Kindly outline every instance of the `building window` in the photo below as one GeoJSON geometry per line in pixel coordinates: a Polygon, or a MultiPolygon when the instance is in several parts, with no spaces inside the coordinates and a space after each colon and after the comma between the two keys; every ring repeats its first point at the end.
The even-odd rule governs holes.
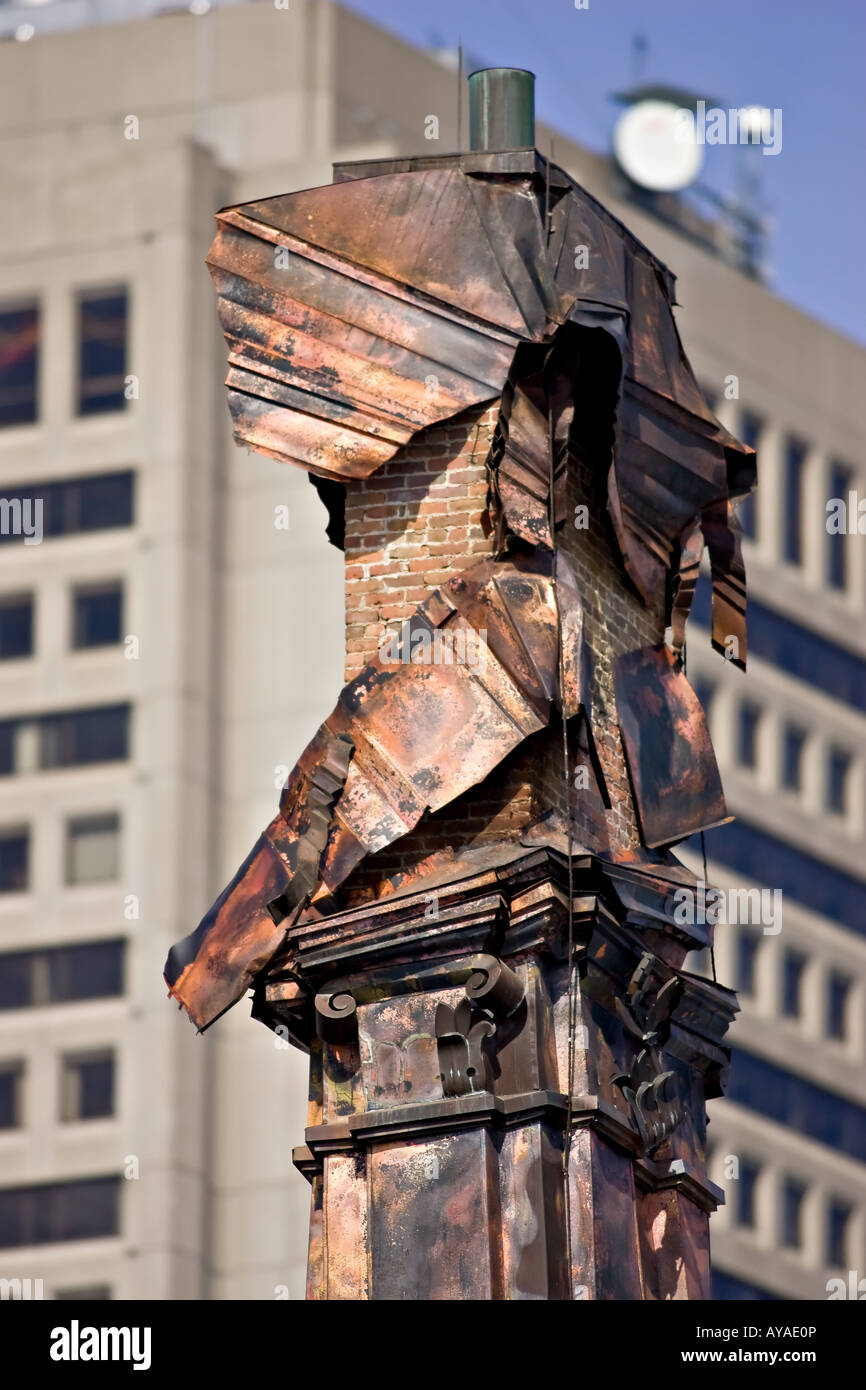
{"type": "Polygon", "coordinates": [[[72,1122],[109,1117],[114,1114],[115,1068],[114,1053],[109,1049],[63,1056],[61,1066],[61,1122],[72,1122]]]}
{"type": "Polygon", "coordinates": [[[66,825],[66,884],[79,885],[116,881],[119,871],[120,818],[115,812],[71,818],[66,825]]]}
{"type": "Polygon", "coordinates": [[[786,951],[782,966],[782,997],[781,1004],[783,1016],[790,1018],[800,1018],[802,1007],[801,993],[803,976],[806,964],[806,958],[798,952],[786,951]]]}
{"type": "Polygon", "coordinates": [[[786,449],[785,462],[784,559],[790,564],[801,565],[803,557],[803,497],[806,451],[804,446],[797,441],[789,440],[786,449]]]}
{"type": "Polygon", "coordinates": [[[37,418],[37,399],[39,356],[39,306],[34,302],[0,310],[0,427],[34,423],[37,418]]]}
{"type": "Polygon", "coordinates": [[[781,1245],[789,1249],[800,1249],[802,1245],[802,1222],[804,1201],[806,1190],[805,1185],[792,1178],[786,1178],[783,1183],[781,1197],[781,1245]]]}
{"type": "Polygon", "coordinates": [[[26,892],[29,884],[29,831],[26,827],[0,830],[0,894],[26,892]]]}
{"type": "Polygon", "coordinates": [[[827,983],[826,1012],[826,1032],[828,1037],[840,1041],[845,1041],[848,1034],[848,1009],[851,987],[851,978],[835,971],[830,974],[827,983]]]}
{"type": "MultiPolygon", "coordinates": [[[[2,497],[8,504],[6,511],[13,516],[18,512],[26,519],[35,515],[36,502],[42,503],[42,538],[54,538],[101,530],[132,526],[134,517],[134,475],[130,470],[107,474],[97,474],[62,480],[19,485],[3,490],[2,497]]],[[[21,527],[7,525],[0,530],[0,543],[9,543],[20,540],[21,527]]]]}
{"type": "Polygon", "coordinates": [[[20,1128],[23,1123],[23,1097],[25,1065],[21,1059],[9,1061],[0,1061],[0,1131],[20,1128]]]}
{"type": "Polygon", "coordinates": [[[846,814],[848,809],[848,787],[851,758],[848,752],[838,747],[832,747],[829,753],[827,767],[827,809],[841,815],[846,814]]]}
{"type": "Polygon", "coordinates": [[[783,733],[782,764],[782,786],[789,790],[796,791],[802,790],[802,772],[803,756],[806,739],[805,731],[793,725],[787,724],[783,733]]]}
{"type": "Polygon", "coordinates": [[[753,1229],[756,1225],[756,1194],[760,1168],[758,1164],[748,1159],[742,1159],[740,1165],[739,1177],[737,1181],[734,1211],[735,1222],[738,1226],[753,1229]]]}
{"type": "Polygon", "coordinates": [[[737,940],[737,990],[742,994],[752,996],[756,995],[757,961],[761,938],[758,933],[747,929],[742,929],[739,933],[737,940]]]}
{"type": "MultiPolygon", "coordinates": [[[[833,463],[830,472],[830,499],[844,502],[843,514],[847,525],[840,533],[827,533],[826,564],[826,578],[829,586],[837,590],[846,590],[848,582],[847,564],[848,542],[846,536],[847,529],[852,523],[848,510],[850,498],[849,493],[853,485],[853,474],[850,469],[838,463],[833,463]]],[[[854,521],[855,528],[857,523],[856,515],[854,521]]]]}
{"type": "Polygon", "coordinates": [[[8,596],[0,600],[0,661],[31,656],[33,651],[33,599],[31,595],[8,596]]]}
{"type": "Polygon", "coordinates": [[[735,1047],[733,1051],[730,1077],[726,1095],[732,1103],[743,1106],[789,1129],[861,1162],[866,1148],[866,1107],[845,1099],[786,1070],[735,1047]]]}
{"type": "Polygon", "coordinates": [[[738,738],[738,760],[742,766],[754,769],[757,765],[758,753],[758,733],[761,716],[761,710],[750,703],[745,703],[740,706],[739,715],[738,738]]]}
{"type": "Polygon", "coordinates": [[[72,645],[75,650],[118,644],[121,640],[122,631],[123,587],[119,581],[78,587],[73,592],[73,602],[72,645]]]}
{"type": "Polygon", "coordinates": [[[88,415],[123,410],[126,403],[124,391],[126,378],[128,301],[126,290],[83,295],[79,300],[79,376],[77,414],[88,415]]]}
{"type": "Polygon", "coordinates": [[[848,1241],[850,1221],[852,1214],[852,1206],[839,1199],[833,1199],[828,1203],[826,1233],[826,1265],[836,1268],[848,1268],[848,1241]]]}
{"type": "Polygon", "coordinates": [[[112,1287],[106,1283],[60,1289],[56,1289],[53,1296],[55,1301],[108,1301],[112,1299],[112,1287]]]}
{"type": "Polygon", "coordinates": [[[121,1178],[110,1176],[0,1190],[0,1248],[6,1248],[107,1237],[119,1234],[121,1178]]]}
{"type": "Polygon", "coordinates": [[[125,941],[120,938],[30,951],[11,952],[0,954],[0,1011],[121,996],[124,988],[125,941]]]}
{"type": "Polygon", "coordinates": [[[125,759],[129,757],[130,733],[130,705],[117,705],[0,721],[0,775],[22,775],[36,771],[63,768],[125,759]]]}
{"type": "MultiPolygon", "coordinates": [[[[762,428],[762,421],[750,411],[744,411],[741,416],[739,434],[743,444],[757,451],[762,428]]],[[[745,536],[755,540],[757,532],[756,500],[753,492],[740,502],[737,514],[745,536]]]]}

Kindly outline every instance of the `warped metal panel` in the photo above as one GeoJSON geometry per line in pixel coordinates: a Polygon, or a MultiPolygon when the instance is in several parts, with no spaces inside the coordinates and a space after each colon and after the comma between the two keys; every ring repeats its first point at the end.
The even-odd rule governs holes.
{"type": "MultiPolygon", "coordinates": [[[[299,761],[282,796],[279,812],[231,883],[196,930],[173,949],[165,968],[169,988],[200,1028],[208,1025],[242,995],[284,936],[283,920],[308,902],[323,904],[365,855],[381,850],[415,826],[425,811],[439,809],[484,779],[518,743],[547,724],[557,684],[558,622],[573,647],[576,616],[557,612],[551,554],[538,553],[498,562],[483,561],[442,586],[418,612],[393,658],[380,655],[348,686],[299,761]],[[449,663],[415,659],[412,639],[418,631],[450,633],[462,626],[477,637],[477,660],[449,663]],[[472,620],[495,612],[500,620],[491,626],[489,644],[472,620]]],[[[573,577],[565,576],[564,593],[577,592],[573,577]]],[[[560,577],[566,562],[559,556],[560,577]]]]}
{"type": "Polygon", "coordinates": [[[653,849],[730,821],[703,709],[682,668],[665,645],[656,645],[623,654],[614,662],[614,680],[617,711],[644,844],[653,849]]]}

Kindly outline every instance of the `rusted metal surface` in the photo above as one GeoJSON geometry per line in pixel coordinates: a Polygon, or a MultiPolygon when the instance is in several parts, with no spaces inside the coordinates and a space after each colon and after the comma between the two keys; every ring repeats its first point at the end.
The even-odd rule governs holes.
{"type": "Polygon", "coordinates": [[[197,930],[171,952],[165,971],[170,990],[203,1029],[252,986],[254,1016],[310,1052],[310,1125],[295,1161],[311,1182],[309,1298],[675,1298],[708,1296],[707,1215],[721,1196],[706,1177],[705,1097],[720,1092],[727,1056],[721,1042],[736,1005],[730,993],[681,969],[688,951],[708,945],[709,929],[675,915],[676,896],[696,883],[667,847],[728,817],[705,719],[682,666],[687,622],[704,547],[709,550],[713,585],[713,646],[745,665],[745,583],[733,503],[754,486],[755,460],[711,415],[676,332],[673,275],[583,188],[532,149],[339,165],[333,185],[224,209],[208,259],[228,346],[228,398],[239,443],[309,471],[327,502],[338,540],[341,483],[369,476],[421,432],[484,402],[501,401],[487,469],[491,558],[476,562],[428,595],[389,654],[383,651],[347,686],[289,777],[276,816],[197,930]],[[373,902],[349,908],[341,889],[358,867],[489,777],[520,744],[561,721],[595,782],[586,792],[599,827],[624,776],[598,758],[600,671],[612,669],[614,706],[600,732],[609,746],[619,725],[638,828],[626,852],[600,829],[592,849],[577,843],[568,799],[504,841],[448,847],[393,875],[373,902]],[[603,653],[581,556],[569,564],[561,545],[570,472],[576,461],[598,473],[609,562],[634,603],[671,625],[673,643],[603,653]],[[473,659],[430,659],[445,636],[473,659]]]}
{"type": "MultiPolygon", "coordinates": [[[[711,508],[716,585],[724,585],[731,519],[727,504],[754,485],[754,456],[712,417],[685,356],[672,314],[674,280],[668,269],[563,170],[517,151],[509,155],[403,160],[342,167],[340,183],[223,210],[209,260],[229,349],[229,401],[239,442],[327,477],[349,478],[370,474],[417,431],[508,390],[498,492],[512,532],[535,544],[547,541],[548,394],[532,344],[547,349],[568,340],[567,327],[602,330],[615,350],[614,386],[622,389],[610,483],[610,509],[628,572],[647,599],[663,585],[685,527],[711,508]],[[543,223],[548,180],[551,200],[549,231],[543,223]]],[[[572,345],[560,365],[574,373],[580,357],[572,345]]]]}
{"type": "MultiPolygon", "coordinates": [[[[280,809],[247,861],[195,932],[173,949],[165,970],[170,989],[200,1028],[208,1025],[245,992],[280,944],[287,919],[308,903],[324,905],[365,855],[375,853],[408,832],[426,811],[439,809],[484,778],[520,741],[546,725],[557,695],[560,620],[554,595],[553,556],[539,552],[504,561],[483,561],[442,585],[421,608],[401,640],[395,661],[379,656],[349,685],[299,761],[282,795],[280,809]],[[419,638],[466,628],[477,638],[476,660],[435,665],[419,638]]],[[[564,612],[563,645],[569,677],[566,698],[574,705],[579,701],[580,623],[573,606],[564,612]]],[[[563,594],[578,594],[563,555],[556,558],[563,594]]]]}
{"type": "Polygon", "coordinates": [[[707,1215],[721,1196],[706,1179],[705,1094],[713,1094],[727,1055],[717,1041],[734,1012],[731,993],[662,962],[645,945],[650,924],[674,920],[670,883],[695,883],[685,869],[648,854],[641,909],[622,917],[621,875],[638,873],[584,854],[574,865],[576,952],[570,960],[563,950],[565,858],[552,849],[492,847],[442,889],[438,916],[425,915],[430,893],[416,892],[294,926],[262,992],[260,1016],[278,1026],[280,965],[289,962],[309,1001],[308,1014],[295,1025],[308,1036],[319,1095],[298,1161],[312,1185],[311,1296],[333,1298],[695,1298],[708,1296],[707,1215]],[[666,1080],[665,1111],[678,1117],[658,1134],[623,1093],[622,1078],[633,1077],[648,1046],[666,1080]],[[351,993],[353,1033],[334,1043],[316,1037],[321,978],[337,956],[348,969],[338,987],[351,993]],[[571,1247],[567,1242],[562,1159],[570,1071],[574,1085],[568,1179],[571,1189],[571,1247]],[[579,1038],[577,1066],[570,1068],[568,1038],[572,1008],[579,1038]],[[326,1262],[319,1258],[320,1221],[334,1237],[326,1262]],[[494,931],[499,954],[476,952],[494,931]]]}
{"type": "Polygon", "coordinates": [[[691,833],[729,821],[719,774],[703,708],[672,652],[664,645],[639,649],[617,659],[614,670],[617,704],[630,777],[644,842],[650,848],[674,843],[691,833]]]}

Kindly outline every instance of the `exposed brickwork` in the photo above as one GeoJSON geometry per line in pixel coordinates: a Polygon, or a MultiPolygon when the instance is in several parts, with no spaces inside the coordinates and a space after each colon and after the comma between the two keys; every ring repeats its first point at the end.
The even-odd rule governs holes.
{"type": "Polygon", "coordinates": [[[369,479],[349,482],[346,489],[346,680],[353,679],[374,656],[387,629],[395,629],[441,582],[491,552],[492,541],[484,535],[481,523],[487,489],[485,465],[498,412],[498,402],[469,412],[421,434],[369,479]]]}
{"type": "MultiPolygon", "coordinates": [[[[498,412],[498,402],[423,433],[372,478],[346,485],[346,676],[351,680],[375,654],[388,629],[395,629],[446,578],[492,553],[492,540],[485,537],[481,522],[487,491],[486,461],[498,412]]],[[[592,769],[585,733],[574,720],[569,730],[571,776],[576,765],[588,767],[588,787],[573,786],[571,797],[575,842],[591,849],[624,852],[640,844],[615,709],[611,663],[620,653],[657,641],[663,636],[663,613],[648,611],[626,579],[607,513],[605,469],[593,470],[573,455],[569,467],[568,520],[556,538],[575,571],[585,608],[585,633],[595,657],[591,693],[593,736],[612,807],[605,809],[592,769]],[[574,526],[577,506],[587,506],[587,527],[574,526]]],[[[525,827],[550,808],[566,811],[560,716],[555,714],[549,726],[517,749],[483,783],[420,824],[398,843],[367,859],[345,885],[345,897],[351,902],[382,890],[390,878],[447,849],[518,837],[525,827]]]]}
{"type": "MultiPolygon", "coordinates": [[[[568,520],[556,539],[574,570],[584,606],[585,635],[594,657],[591,697],[593,735],[612,808],[603,815],[612,853],[638,848],[640,841],[616,713],[613,685],[613,660],[622,653],[663,640],[664,613],[647,609],[626,578],[606,506],[606,471],[593,470],[572,454],[568,475],[568,520]],[[575,518],[588,521],[585,528],[574,525],[575,518]],[[575,509],[586,506],[586,517],[575,509]]],[[[595,848],[601,828],[598,798],[590,766],[588,788],[571,792],[576,837],[589,848],[595,848]]],[[[564,811],[562,760],[559,746],[550,745],[551,764],[543,774],[548,796],[558,797],[552,804],[564,811]]],[[[572,764],[587,763],[575,739],[571,754],[572,764]]]]}

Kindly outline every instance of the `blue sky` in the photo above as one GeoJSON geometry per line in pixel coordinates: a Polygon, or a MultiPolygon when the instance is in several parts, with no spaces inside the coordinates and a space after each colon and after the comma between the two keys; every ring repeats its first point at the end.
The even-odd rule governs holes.
{"type": "MultiPolygon", "coordinates": [[[[465,49],[488,65],[530,67],[537,75],[537,115],[595,150],[607,150],[616,108],[609,94],[630,85],[634,75],[633,39],[642,34],[649,44],[642,63],[645,80],[674,82],[727,107],[754,103],[783,110],[783,145],[778,157],[762,157],[763,192],[774,227],[770,246],[771,284],[781,296],[851,337],[866,343],[866,306],[863,227],[866,198],[866,78],[866,2],[857,0],[743,0],[589,0],[589,9],[576,11],[574,0],[350,0],[351,7],[414,43],[455,46],[459,36],[465,49]]],[[[718,189],[730,189],[734,149],[709,148],[702,178],[718,189]]]]}

